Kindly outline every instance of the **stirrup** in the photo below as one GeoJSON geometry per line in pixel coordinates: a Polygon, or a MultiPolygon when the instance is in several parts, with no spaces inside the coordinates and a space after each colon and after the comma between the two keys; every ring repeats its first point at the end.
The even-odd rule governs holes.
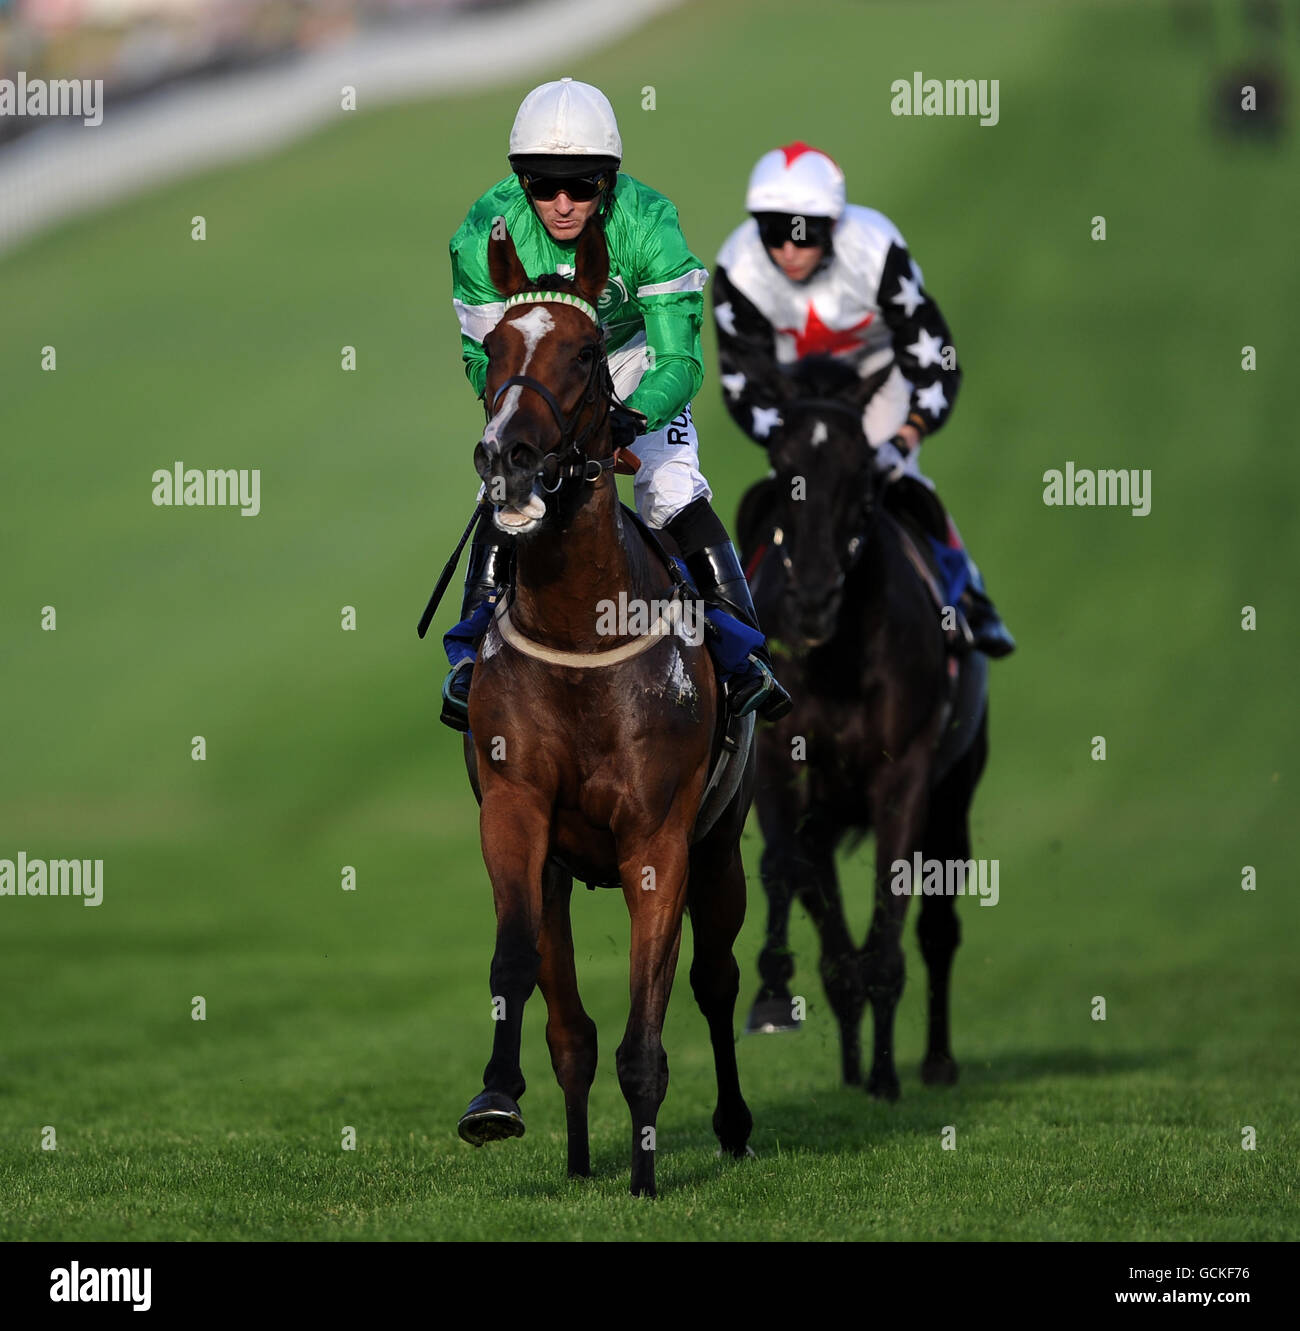
{"type": "Polygon", "coordinates": [[[777,680],[773,671],[755,652],[748,658],[755,672],[729,684],[727,691],[728,710],[735,718],[743,718],[756,710],[768,721],[778,720],[789,713],[793,705],[789,696],[777,680]]]}
{"type": "Polygon", "coordinates": [[[468,733],[470,728],[468,714],[468,696],[474,662],[467,658],[451,669],[444,680],[442,687],[442,709],[439,720],[460,733],[468,733]]]}
{"type": "Polygon", "coordinates": [[[1016,643],[999,618],[995,617],[976,629],[974,647],[992,659],[1001,659],[1011,654],[1015,649],[1016,643]]]}
{"type": "Polygon", "coordinates": [[[983,590],[971,586],[962,599],[969,602],[969,610],[963,615],[972,637],[971,647],[993,659],[999,659],[1009,655],[1015,650],[1016,644],[991,601],[983,590]]]}

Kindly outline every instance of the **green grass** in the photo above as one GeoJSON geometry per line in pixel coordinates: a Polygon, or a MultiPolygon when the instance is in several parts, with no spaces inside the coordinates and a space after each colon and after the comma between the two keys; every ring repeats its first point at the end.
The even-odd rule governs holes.
{"type": "MultiPolygon", "coordinates": [[[[351,118],[282,154],[184,182],[54,231],[0,262],[0,493],[1,855],[104,857],[105,904],[0,898],[0,1238],[197,1238],[1293,1238],[1297,1236],[1293,819],[1296,495],[1294,340],[1298,150],[1226,144],[1205,132],[1212,49],[1174,31],[1165,5],[821,5],[795,26],[780,2],[701,4],[565,71],[605,86],[620,113],[629,170],[670,193],[706,262],[740,217],[746,172],[770,144],[801,136],[838,154],[854,197],[898,222],[949,318],[967,373],[961,402],[925,455],[1022,647],[992,672],[992,759],[974,810],[976,854],[1001,860],[1001,904],[966,910],[953,994],[957,1089],[922,1089],[923,970],[912,939],[898,1041],[904,1098],[889,1108],[836,1085],[839,1058],[806,920],[792,934],[810,1018],[801,1036],[743,1040],[739,1056],[759,1157],[740,1166],[713,1158],[711,1055],[682,970],[665,1031],[673,1080],[660,1118],[658,1203],[626,1197],[630,1132],[611,1057],[626,1018],[627,915],[616,893],[575,894],[579,974],[603,1047],[592,1105],[594,1180],[564,1181],[563,1116],[534,999],[524,1025],[525,1139],[473,1152],[454,1133],[489,1052],[492,909],[457,741],[434,720],[442,654],[411,629],[472,500],[479,410],[460,373],[444,246],[476,192],[503,173],[506,129],[526,85],[351,118]],[[193,465],[262,468],[262,516],[151,507],[149,473],[180,458],[193,465]],[[888,83],[913,71],[1001,79],[1000,125],[890,117],[888,83]],[[1152,515],[1043,507],[1042,471],[1065,463],[1152,469],[1152,515]],[[338,371],[342,345],[358,347],[358,373],[338,371]],[[44,344],[58,347],[57,373],[37,369],[44,344]],[[341,606],[357,606],[358,632],[339,631],[341,606]],[[1254,375],[1238,367],[1243,344],[1260,349],[1254,375]],[[1259,890],[1240,891],[1241,865],[1257,866],[1259,890]],[[341,865],[357,866],[358,891],[340,891],[341,865]],[[194,214],[207,216],[209,240],[188,239],[194,214]],[[1258,607],[1259,630],[1240,631],[1244,604],[1258,607]],[[1108,240],[1088,239],[1093,215],[1107,216],[1108,240]]],[[[763,464],[721,409],[710,337],[697,415],[706,468],[725,514],[763,464]]],[[[750,828],[751,910],[738,950],[749,1000],[764,912],[750,828]]],[[[854,928],[866,928],[866,859],[843,866],[854,928]]],[[[1222,8],[1215,50],[1239,55],[1236,8],[1222,8]]]]}

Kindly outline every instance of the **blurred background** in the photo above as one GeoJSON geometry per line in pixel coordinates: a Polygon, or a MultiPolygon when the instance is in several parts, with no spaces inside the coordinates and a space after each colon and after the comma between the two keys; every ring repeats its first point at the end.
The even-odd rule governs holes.
{"type": "MultiPolygon", "coordinates": [[[[1299,554],[1295,290],[1300,289],[1294,81],[1300,58],[1300,7],[1278,3],[740,0],[443,4],[0,0],[0,76],[104,78],[103,125],[0,120],[0,857],[103,857],[104,903],[0,897],[0,1234],[7,1238],[241,1237],[1295,1238],[1296,973],[1294,572],[1299,554]],[[729,1173],[713,1158],[711,1053],[682,968],[665,1033],[673,1080],[660,1122],[662,1200],[652,1209],[626,1206],[626,1112],[612,1069],[627,1006],[627,915],[618,893],[574,893],[580,983],[602,1037],[592,1125],[598,1178],[580,1198],[562,1184],[563,1120],[535,999],[525,1022],[528,1136],[497,1153],[464,1148],[454,1126],[487,1061],[493,912],[458,738],[435,720],[459,580],[423,644],[414,624],[473,503],[481,410],[463,376],[445,246],[473,201],[507,172],[506,139],[518,102],[534,84],[566,74],[602,86],[620,118],[627,171],[669,195],[706,266],[743,215],[744,182],[762,151],[802,137],[841,161],[851,198],[898,224],[949,322],[966,377],[951,420],[924,456],[1021,648],[991,669],[991,761],[974,805],[975,855],[1001,861],[998,908],[966,910],[953,987],[957,1090],[923,1091],[924,978],[912,931],[897,1037],[904,1100],[890,1109],[837,1086],[838,1050],[804,917],[791,937],[810,1020],[799,1037],[742,1040],[741,1071],[756,1119],[754,1171],[729,1173]],[[1151,469],[1152,513],[1043,506],[1043,471],[1075,465],[1151,469]],[[261,469],[261,513],[151,505],[153,470],[184,466],[261,469]],[[891,81],[923,76],[1000,80],[1000,123],[890,115],[891,81]],[[939,1128],[952,1122],[968,1146],[935,1168],[939,1128]],[[339,1152],[343,1124],[357,1126],[361,1150],[339,1152]],[[58,1152],[38,1149],[44,1124],[59,1127],[58,1152]],[[1240,1150],[1241,1125],[1257,1127],[1260,1150],[1240,1150]]],[[[703,465],[725,518],[767,462],[726,417],[706,325],[706,383],[695,404],[703,465]]],[[[753,995],[764,908],[752,819],[740,1013],[753,995]]],[[[866,931],[869,845],[841,865],[851,922],[866,931]]]]}
{"type": "MultiPolygon", "coordinates": [[[[417,22],[456,11],[483,10],[508,4],[511,0],[0,0],[0,76],[9,77],[21,67],[30,77],[101,78],[114,105],[181,80],[221,76],[344,41],[362,31],[417,22]]],[[[25,122],[5,120],[0,138],[22,132],[25,122]]]]}

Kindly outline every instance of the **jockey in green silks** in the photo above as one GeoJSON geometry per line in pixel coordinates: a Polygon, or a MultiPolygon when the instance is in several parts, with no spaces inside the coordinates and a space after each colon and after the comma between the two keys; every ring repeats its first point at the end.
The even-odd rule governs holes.
{"type": "MultiPolygon", "coordinates": [[[[450,243],[454,306],[459,320],[466,374],[480,397],[484,396],[489,361],[481,343],[504,314],[504,301],[488,275],[488,243],[495,218],[501,217],[528,274],[574,276],[574,246],[586,225],[603,226],[610,262],[608,283],[597,304],[615,390],[622,401],[611,409],[615,443],[622,447],[637,439],[634,493],[638,512],[649,527],[670,533],[703,599],[758,629],[746,579],[727,531],[711,507],[711,490],[700,469],[690,402],[704,381],[700,339],[707,271],[685,243],[674,204],[656,191],[620,171],[622,144],[612,106],[596,87],[566,78],[536,87],[522,102],[509,137],[511,173],[476,201],[450,243]]],[[[461,625],[502,590],[508,580],[511,537],[496,523],[483,521],[472,544],[461,625]]],[[[790,698],[776,679],[764,645],[750,654],[746,671],[727,682],[727,703],[732,716],[755,711],[771,721],[790,711],[790,698]]],[[[443,720],[455,729],[467,730],[473,647],[452,655],[453,667],[443,687],[443,720]]]]}

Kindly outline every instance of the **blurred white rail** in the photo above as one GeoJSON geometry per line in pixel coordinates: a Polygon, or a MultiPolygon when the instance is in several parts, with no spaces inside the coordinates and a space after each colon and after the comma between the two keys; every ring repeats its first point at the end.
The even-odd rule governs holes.
{"type": "Polygon", "coordinates": [[[383,103],[507,83],[532,70],[542,79],[564,75],[572,58],[616,40],[679,0],[541,0],[527,7],[451,15],[429,24],[364,33],[332,46],[251,71],[184,84],[142,97],[117,111],[109,100],[103,124],[92,128],[75,121],[51,121],[0,149],[0,252],[61,218],[97,208],[160,182],[226,162],[272,151],[341,115],[342,87],[355,86],[358,114],[383,103]]]}

